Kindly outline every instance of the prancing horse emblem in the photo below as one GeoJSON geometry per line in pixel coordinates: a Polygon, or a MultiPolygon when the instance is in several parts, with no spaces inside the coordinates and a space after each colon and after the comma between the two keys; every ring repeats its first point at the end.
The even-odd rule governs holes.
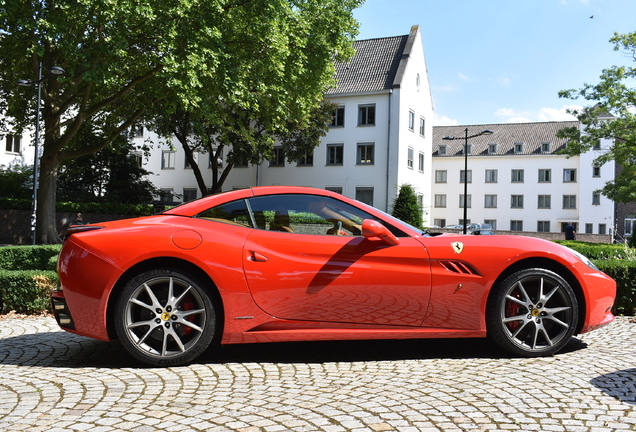
{"type": "Polygon", "coordinates": [[[462,252],[464,248],[464,244],[461,242],[453,242],[451,245],[455,253],[459,254],[462,253],[462,252]]]}

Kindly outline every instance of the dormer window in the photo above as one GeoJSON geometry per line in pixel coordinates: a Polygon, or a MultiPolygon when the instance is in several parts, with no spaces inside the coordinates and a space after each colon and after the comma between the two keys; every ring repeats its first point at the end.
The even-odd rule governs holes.
{"type": "Polygon", "coordinates": [[[488,154],[496,154],[498,150],[498,144],[494,143],[492,143],[488,145],[488,154]]]}
{"type": "Polygon", "coordinates": [[[551,143],[549,142],[542,142],[541,145],[541,153],[550,153],[551,149],[551,143]]]}
{"type": "Polygon", "coordinates": [[[446,155],[447,153],[447,146],[445,145],[440,145],[439,148],[438,154],[441,155],[446,155]]]}
{"type": "Polygon", "coordinates": [[[515,154],[519,154],[523,153],[524,149],[524,144],[519,142],[514,144],[514,152],[515,154]]]}

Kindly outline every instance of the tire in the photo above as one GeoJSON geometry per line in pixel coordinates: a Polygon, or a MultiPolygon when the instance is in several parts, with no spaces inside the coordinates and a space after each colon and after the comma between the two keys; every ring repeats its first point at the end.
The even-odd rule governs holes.
{"type": "Polygon", "coordinates": [[[178,270],[152,270],[140,274],[126,283],[116,303],[115,318],[115,326],[118,337],[123,346],[132,356],[145,363],[154,366],[181,365],[192,361],[205,351],[214,337],[216,326],[216,315],[212,301],[199,280],[185,272],[178,270]]]}
{"type": "Polygon", "coordinates": [[[549,270],[534,268],[516,272],[504,280],[489,299],[487,310],[487,325],[489,337],[502,348],[518,356],[529,357],[549,356],[561,350],[570,340],[577,326],[579,311],[576,295],[568,283],[559,275],[549,270]]]}

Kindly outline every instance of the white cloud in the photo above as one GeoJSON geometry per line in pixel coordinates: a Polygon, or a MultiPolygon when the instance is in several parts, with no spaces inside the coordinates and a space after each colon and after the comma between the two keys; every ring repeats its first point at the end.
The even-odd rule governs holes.
{"type": "Polygon", "coordinates": [[[581,107],[577,105],[566,105],[558,109],[556,108],[544,107],[536,111],[519,111],[509,108],[500,108],[495,111],[495,116],[502,118],[504,123],[540,122],[555,121],[567,121],[576,120],[576,118],[565,111],[568,109],[576,109],[581,107]]]}
{"type": "Polygon", "coordinates": [[[457,120],[455,119],[451,119],[448,117],[439,114],[435,112],[433,112],[433,116],[431,120],[433,126],[452,126],[457,125],[459,124],[457,120]]]}
{"type": "Polygon", "coordinates": [[[462,73],[459,73],[458,76],[461,80],[472,82],[477,80],[478,79],[469,76],[462,73]]]}
{"type": "Polygon", "coordinates": [[[502,85],[507,86],[510,84],[511,80],[508,78],[501,78],[497,79],[498,83],[502,85]]]}

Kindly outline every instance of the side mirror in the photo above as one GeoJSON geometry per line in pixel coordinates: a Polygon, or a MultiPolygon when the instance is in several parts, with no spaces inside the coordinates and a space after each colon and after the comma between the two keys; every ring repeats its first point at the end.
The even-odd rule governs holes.
{"type": "Polygon", "coordinates": [[[398,238],[393,235],[386,227],[379,222],[371,219],[365,219],[362,224],[362,233],[365,238],[378,238],[382,240],[386,243],[393,246],[400,244],[398,238]]]}

